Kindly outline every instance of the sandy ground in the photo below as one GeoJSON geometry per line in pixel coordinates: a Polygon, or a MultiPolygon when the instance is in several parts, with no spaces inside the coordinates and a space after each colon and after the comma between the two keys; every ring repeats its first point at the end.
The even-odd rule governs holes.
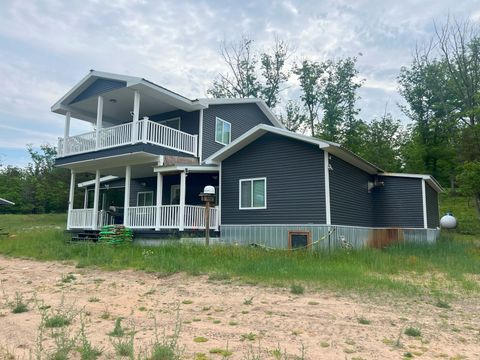
{"type": "MultiPolygon", "coordinates": [[[[273,350],[279,348],[289,354],[289,360],[301,355],[303,346],[305,359],[402,359],[406,353],[425,359],[441,358],[452,359],[480,359],[480,299],[468,299],[452,301],[450,309],[443,309],[419,299],[394,299],[387,296],[373,297],[320,292],[307,289],[304,295],[293,295],[287,288],[269,288],[257,285],[247,285],[235,280],[211,281],[205,276],[188,276],[181,274],[165,277],[137,271],[108,272],[94,269],[78,269],[71,265],[57,262],[40,262],[0,257],[1,300],[0,305],[0,357],[8,358],[8,354],[14,354],[14,358],[27,359],[39,344],[38,337],[41,316],[37,306],[43,303],[52,307],[47,311],[62,309],[70,314],[77,314],[68,330],[73,334],[77,332],[82,312],[86,320],[87,334],[93,344],[103,349],[102,359],[116,358],[108,333],[113,330],[115,317],[124,317],[123,326],[135,330],[135,348],[146,350],[153,340],[155,315],[160,333],[173,334],[178,313],[181,324],[179,342],[185,359],[222,359],[221,355],[209,353],[214,348],[227,348],[233,353],[228,359],[247,359],[248,351],[260,352],[263,359],[275,359],[273,350]],[[17,292],[29,303],[29,312],[13,314],[8,304],[14,299],[17,292]],[[402,334],[404,327],[419,327],[423,336],[414,338],[402,334]],[[74,274],[75,279],[68,283],[61,282],[68,273],[74,274]],[[255,340],[242,339],[242,334],[255,334],[255,340]],[[370,324],[359,324],[360,317],[369,320],[370,324]],[[204,337],[207,342],[195,342],[195,337],[204,337]],[[400,346],[395,346],[400,334],[400,346]],[[251,298],[251,304],[243,303],[251,298]],[[203,352],[205,357],[197,356],[203,352]]],[[[44,332],[46,352],[53,344],[50,330],[44,332]]]]}

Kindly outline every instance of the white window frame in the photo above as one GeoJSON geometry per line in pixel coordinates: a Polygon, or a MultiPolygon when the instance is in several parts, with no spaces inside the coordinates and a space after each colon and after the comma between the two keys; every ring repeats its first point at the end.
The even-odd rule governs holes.
{"type": "Polygon", "coordinates": [[[267,209],[267,178],[265,177],[262,177],[258,178],[252,178],[240,179],[239,182],[239,209],[242,210],[254,210],[267,209]],[[262,207],[253,207],[253,195],[254,197],[253,190],[253,181],[257,181],[259,180],[263,180],[264,182],[264,206],[262,207]],[[251,203],[250,201],[251,206],[249,207],[242,207],[242,182],[250,182],[251,184],[251,203]]]}
{"type": "Polygon", "coordinates": [[[140,191],[142,192],[137,192],[137,207],[154,206],[154,191],[140,191]],[[139,202],[140,194],[151,194],[152,196],[152,205],[139,205],[139,202]]]}
{"type": "Polygon", "coordinates": [[[215,129],[214,134],[215,142],[225,146],[226,145],[230,144],[231,142],[232,127],[231,123],[225,120],[218,117],[216,117],[215,120],[215,129]],[[217,138],[217,130],[216,132],[217,127],[217,123],[218,121],[222,122],[222,140],[223,138],[223,123],[227,123],[228,124],[230,128],[229,137],[228,143],[224,143],[223,141],[218,141],[217,138]]]}
{"type": "MultiPolygon", "coordinates": [[[[176,117],[167,119],[163,120],[157,122],[160,124],[169,127],[169,126],[164,123],[166,123],[170,121],[177,120],[178,120],[178,129],[175,129],[181,131],[180,130],[181,128],[181,117],[176,117]]],[[[172,128],[174,129],[176,128],[172,128]]]]}

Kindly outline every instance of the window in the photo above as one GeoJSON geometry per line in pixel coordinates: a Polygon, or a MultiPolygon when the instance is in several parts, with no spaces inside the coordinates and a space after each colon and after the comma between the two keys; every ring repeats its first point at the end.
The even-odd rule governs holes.
{"type": "Polygon", "coordinates": [[[266,178],[257,178],[253,179],[244,179],[240,180],[240,184],[239,209],[266,209],[266,178]]]}
{"type": "Polygon", "coordinates": [[[216,142],[224,145],[228,145],[231,141],[231,124],[228,122],[217,117],[216,119],[215,134],[215,140],[216,142]]]}
{"type": "Polygon", "coordinates": [[[180,117],[175,117],[177,118],[173,118],[165,120],[159,121],[159,123],[165,126],[175,129],[180,130],[180,117]]]}
{"type": "Polygon", "coordinates": [[[170,192],[170,204],[172,205],[176,205],[180,204],[180,185],[176,184],[177,185],[171,185],[170,192]]]}
{"type": "Polygon", "coordinates": [[[137,195],[137,206],[152,206],[153,204],[153,191],[147,191],[145,192],[138,192],[137,195]]]}

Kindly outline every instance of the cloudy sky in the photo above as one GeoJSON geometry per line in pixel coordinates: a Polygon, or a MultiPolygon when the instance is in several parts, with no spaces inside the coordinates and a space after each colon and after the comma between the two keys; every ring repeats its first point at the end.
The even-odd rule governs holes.
{"type": "MultiPolygon", "coordinates": [[[[218,55],[221,40],[237,40],[242,33],[255,39],[258,49],[268,48],[276,36],[289,42],[296,50],[293,61],[306,58],[320,61],[329,58],[338,58],[359,55],[358,67],[365,83],[360,92],[361,117],[367,120],[384,112],[385,106],[398,117],[402,116],[397,105],[401,100],[397,92],[396,77],[401,66],[409,63],[415,44],[427,41],[433,34],[433,21],[443,22],[448,14],[480,23],[480,0],[438,0],[368,1],[364,0],[240,1],[197,1],[96,0],[66,1],[0,0],[0,164],[25,165],[29,159],[25,149],[27,143],[37,147],[43,143],[56,144],[57,137],[62,135],[64,118],[50,112],[50,106],[64,94],[92,69],[143,77],[191,98],[204,97],[212,79],[225,68],[218,55]]],[[[79,120],[72,120],[73,133],[85,130],[85,125],[79,120]]]]}

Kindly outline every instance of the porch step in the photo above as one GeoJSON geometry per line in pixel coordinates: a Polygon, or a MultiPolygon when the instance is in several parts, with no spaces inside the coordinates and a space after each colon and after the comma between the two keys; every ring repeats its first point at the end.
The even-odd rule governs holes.
{"type": "Polygon", "coordinates": [[[71,233],[71,237],[69,242],[73,243],[86,242],[98,242],[99,236],[100,231],[96,230],[83,230],[82,232],[76,233],[71,233]]]}

